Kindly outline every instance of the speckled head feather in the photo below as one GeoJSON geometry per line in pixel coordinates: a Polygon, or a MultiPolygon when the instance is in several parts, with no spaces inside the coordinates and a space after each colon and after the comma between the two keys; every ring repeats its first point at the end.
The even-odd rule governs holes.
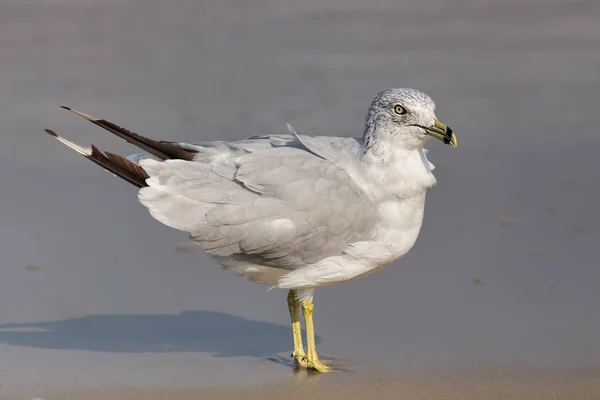
{"type": "Polygon", "coordinates": [[[390,139],[389,136],[395,136],[399,140],[405,140],[409,146],[423,144],[429,138],[418,129],[414,127],[415,124],[422,125],[432,125],[435,120],[435,103],[428,95],[416,89],[404,88],[392,88],[380,92],[372,101],[365,120],[363,143],[365,149],[372,147],[378,139],[390,139]],[[399,114],[396,110],[396,106],[400,106],[406,112],[399,114]]]}

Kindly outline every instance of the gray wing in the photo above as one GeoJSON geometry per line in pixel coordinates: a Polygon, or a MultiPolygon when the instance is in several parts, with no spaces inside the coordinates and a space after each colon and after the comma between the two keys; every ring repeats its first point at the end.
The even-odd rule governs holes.
{"type": "Polygon", "coordinates": [[[338,254],[351,243],[369,239],[375,223],[375,208],[344,170],[337,165],[298,148],[279,147],[256,152],[251,152],[236,158],[208,163],[178,160],[159,161],[147,159],[140,162],[151,178],[147,180],[148,187],[140,190],[140,200],[158,220],[174,228],[189,232],[192,239],[202,245],[208,253],[221,257],[229,257],[262,265],[293,269],[318,261],[326,257],[338,254]]]}
{"type": "Polygon", "coordinates": [[[186,231],[211,254],[223,259],[294,269],[340,253],[351,244],[369,239],[376,220],[373,206],[343,168],[357,156],[360,146],[355,139],[299,136],[289,126],[290,134],[256,137],[232,143],[221,141],[188,144],[153,140],[137,134],[108,121],[95,118],[65,106],[65,108],[146,151],[125,159],[109,153],[103,154],[96,149],[79,146],[49,131],[52,136],[109,171],[139,187],[139,199],[156,219],[174,228],[186,231]]]}
{"type": "MultiPolygon", "coordinates": [[[[229,142],[223,141],[209,141],[188,143],[172,142],[165,142],[195,153],[194,161],[209,162],[242,156],[246,154],[267,150],[278,147],[298,148],[316,156],[336,163],[343,164],[344,160],[355,159],[360,153],[362,149],[360,138],[352,138],[317,136],[300,135],[288,124],[289,134],[252,136],[240,141],[229,142]]],[[[137,163],[144,159],[151,158],[158,159],[145,152],[128,155],[127,159],[137,163]]]]}
{"type": "MultiPolygon", "coordinates": [[[[272,148],[271,140],[267,138],[249,139],[235,142],[217,141],[208,141],[188,143],[178,142],[164,142],[194,153],[194,161],[205,162],[213,162],[222,159],[238,157],[249,153],[272,148]]],[[[127,156],[128,160],[138,163],[145,159],[159,159],[146,152],[139,152],[127,156]]]]}

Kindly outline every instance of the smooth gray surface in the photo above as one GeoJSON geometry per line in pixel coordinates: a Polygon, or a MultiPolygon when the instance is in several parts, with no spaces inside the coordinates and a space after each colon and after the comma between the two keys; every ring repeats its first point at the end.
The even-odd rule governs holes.
{"type": "Polygon", "coordinates": [[[460,142],[457,150],[432,142],[429,158],[437,167],[438,186],[429,193],[422,233],[411,253],[388,269],[356,281],[316,292],[316,327],[322,356],[338,358],[355,371],[387,369],[471,368],[481,366],[572,368],[600,365],[600,285],[599,230],[598,95],[600,87],[600,4],[594,1],[320,1],[72,1],[13,0],[0,2],[0,180],[2,184],[0,218],[0,375],[3,394],[53,386],[102,385],[181,385],[192,382],[221,385],[287,381],[291,369],[266,359],[274,354],[287,358],[292,347],[284,291],[271,292],[225,272],[200,251],[189,253],[174,249],[188,238],[154,221],[137,201],[135,190],[44,135],[47,126],[81,144],[96,143],[101,149],[128,154],[135,148],[57,107],[63,103],[155,138],[184,140],[235,139],[255,134],[284,132],[288,121],[302,134],[359,135],[371,97],[386,86],[414,87],[429,93],[438,105],[438,117],[454,129],[460,142]]]}

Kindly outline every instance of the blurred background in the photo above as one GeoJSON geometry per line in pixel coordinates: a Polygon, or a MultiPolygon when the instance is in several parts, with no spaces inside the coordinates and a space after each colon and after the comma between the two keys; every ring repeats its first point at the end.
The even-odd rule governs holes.
{"type": "Polygon", "coordinates": [[[49,128],[82,145],[95,144],[101,149],[127,155],[137,149],[58,107],[61,103],[156,139],[191,141],[215,139],[236,140],[250,135],[284,133],[287,121],[301,134],[361,136],[366,109],[377,92],[388,87],[413,87],[427,92],[437,103],[437,116],[455,130],[460,144],[457,149],[431,142],[429,158],[437,168],[438,185],[429,192],[422,234],[411,252],[391,267],[362,279],[316,291],[315,321],[322,357],[336,359],[354,371],[391,370],[401,373],[419,370],[497,368],[579,369],[600,365],[600,257],[598,95],[600,88],[600,4],[596,1],[371,0],[367,1],[313,0],[296,1],[4,0],[0,2],[0,179],[2,183],[0,219],[0,380],[5,390],[56,385],[182,384],[199,381],[213,386],[290,380],[290,367],[269,360],[290,355],[291,339],[284,291],[268,291],[223,271],[199,249],[188,244],[186,235],[161,225],[137,202],[136,190],[49,138],[42,129],[49,128]]]}

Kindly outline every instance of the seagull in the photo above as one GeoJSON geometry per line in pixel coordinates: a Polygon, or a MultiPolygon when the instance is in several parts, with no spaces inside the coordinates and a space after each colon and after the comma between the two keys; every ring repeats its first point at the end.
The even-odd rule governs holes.
{"type": "Polygon", "coordinates": [[[405,255],[413,246],[421,229],[426,193],[437,182],[423,145],[432,137],[454,147],[458,144],[451,128],[436,119],[434,101],[422,91],[406,88],[395,88],[382,91],[370,103],[361,138],[298,135],[290,125],[286,134],[252,136],[240,141],[214,141],[187,143],[154,140],[132,132],[104,119],[97,119],[65,106],[61,106],[140,148],[143,152],[124,157],[108,152],[102,152],[95,146],[80,146],[47,129],[48,134],[106,170],[139,188],[138,199],[155,219],[168,226],[188,233],[191,240],[216,259],[226,270],[260,284],[286,290],[293,337],[293,362],[297,367],[325,373],[333,370],[317,356],[313,320],[313,296],[316,288],[356,279],[384,268],[405,255]],[[300,322],[300,308],[304,319],[306,335],[306,352],[303,343],[300,322]]]}

